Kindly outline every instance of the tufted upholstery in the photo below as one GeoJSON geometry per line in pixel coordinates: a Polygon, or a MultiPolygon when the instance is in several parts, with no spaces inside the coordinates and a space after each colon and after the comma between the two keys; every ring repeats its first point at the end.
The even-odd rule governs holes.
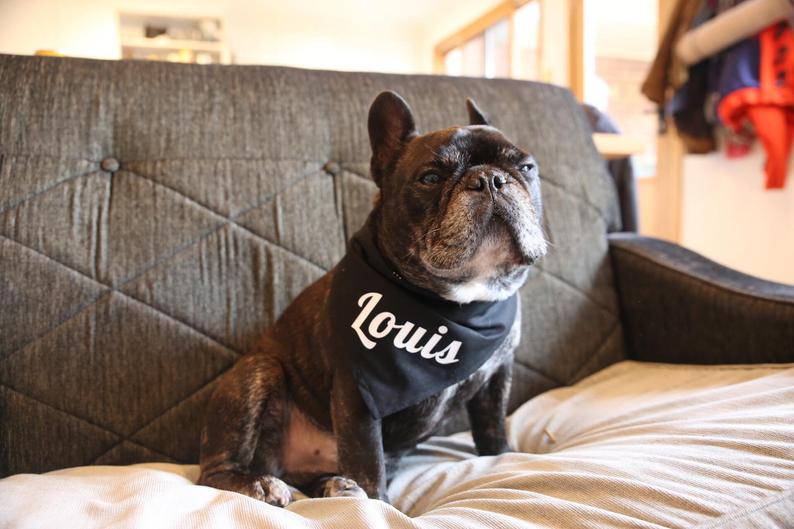
{"type": "Polygon", "coordinates": [[[381,89],[395,89],[411,103],[423,131],[465,122],[465,97],[473,96],[507,135],[535,155],[541,168],[550,254],[536,267],[523,291],[523,342],[517,354],[511,409],[541,391],[576,380],[625,356],[605,233],[617,227],[616,201],[577,104],[567,91],[550,86],[517,81],[329,72],[250,66],[191,66],[153,63],[0,56],[0,475],[95,463],[121,464],[142,461],[196,461],[203,408],[217,380],[300,291],[341,258],[346,238],[365,220],[375,187],[367,176],[369,152],[365,123],[369,103],[381,89]]]}

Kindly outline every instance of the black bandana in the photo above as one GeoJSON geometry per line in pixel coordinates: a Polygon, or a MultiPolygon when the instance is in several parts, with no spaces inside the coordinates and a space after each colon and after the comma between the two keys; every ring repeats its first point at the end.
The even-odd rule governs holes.
{"type": "Polygon", "coordinates": [[[351,238],[346,255],[338,265],[331,285],[330,302],[332,338],[338,345],[357,381],[362,396],[374,418],[381,418],[414,405],[473,374],[504,341],[515,319],[517,308],[516,294],[503,301],[461,304],[444,299],[432,292],[413,286],[400,277],[385,261],[376,247],[369,229],[365,227],[351,238]]]}

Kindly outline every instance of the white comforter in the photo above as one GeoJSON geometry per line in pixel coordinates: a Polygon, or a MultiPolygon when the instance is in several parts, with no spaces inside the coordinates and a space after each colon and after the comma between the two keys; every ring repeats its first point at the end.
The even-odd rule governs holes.
{"type": "Polygon", "coordinates": [[[71,468],[42,475],[17,475],[0,481],[0,527],[29,528],[190,528],[199,527],[266,528],[487,528],[534,527],[539,528],[794,527],[794,365],[698,367],[622,362],[569,388],[552,390],[523,405],[510,419],[510,439],[518,452],[495,457],[474,457],[468,435],[431,439],[407,459],[389,491],[394,507],[378,501],[346,498],[300,500],[282,510],[237,494],[194,485],[198,467],[160,464],[71,468]]]}

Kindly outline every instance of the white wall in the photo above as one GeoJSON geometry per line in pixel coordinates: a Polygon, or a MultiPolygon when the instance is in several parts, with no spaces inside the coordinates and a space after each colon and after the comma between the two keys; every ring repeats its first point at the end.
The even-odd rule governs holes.
{"type": "Polygon", "coordinates": [[[70,56],[87,57],[105,59],[120,59],[119,39],[114,2],[98,0],[61,1],[55,0],[0,0],[0,52],[18,54],[32,54],[38,49],[53,49],[70,56]]]}
{"type": "Polygon", "coordinates": [[[684,157],[683,178],[683,213],[682,244],[716,261],[747,273],[783,283],[794,284],[794,159],[784,190],[765,190],[763,168],[765,154],[757,144],[754,153],[744,158],[728,160],[721,151],[707,155],[689,155],[684,157]]]}
{"type": "Polygon", "coordinates": [[[301,16],[300,13],[276,11],[261,5],[228,12],[229,40],[235,62],[242,64],[260,64],[283,65],[320,69],[371,71],[399,73],[419,73],[424,71],[419,42],[421,38],[421,29],[409,24],[396,25],[380,22],[369,17],[341,16],[301,16]]]}
{"type": "Polygon", "coordinates": [[[215,15],[222,15],[226,18],[229,44],[236,63],[289,65],[300,67],[345,70],[368,70],[405,73],[429,72],[432,68],[432,56],[426,61],[422,44],[424,25],[416,22],[420,17],[399,17],[393,2],[384,2],[375,9],[367,9],[367,3],[362,0],[348,0],[337,10],[334,2],[231,0],[169,0],[165,2],[117,0],[0,0],[0,53],[31,54],[38,49],[53,49],[69,56],[109,59],[119,59],[120,53],[117,13],[119,9],[158,13],[167,12],[215,15]]]}

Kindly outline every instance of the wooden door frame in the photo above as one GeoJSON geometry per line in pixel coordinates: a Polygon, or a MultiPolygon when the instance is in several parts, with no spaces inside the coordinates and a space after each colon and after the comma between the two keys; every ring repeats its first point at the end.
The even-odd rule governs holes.
{"type": "MultiPolygon", "coordinates": [[[[683,158],[685,154],[684,147],[671,120],[667,120],[667,132],[657,137],[657,168],[655,177],[638,179],[638,199],[640,203],[640,229],[642,234],[664,239],[678,243],[682,240],[683,210],[683,158]],[[645,205],[645,210],[643,214],[643,201],[645,205]]],[[[660,43],[670,19],[676,0],[658,0],[658,38],[660,43]]]]}
{"type": "MultiPolygon", "coordinates": [[[[655,201],[656,207],[656,224],[653,235],[676,242],[680,242],[682,238],[683,214],[683,159],[685,152],[683,145],[671,120],[668,120],[667,133],[659,136],[657,144],[657,185],[655,201]]],[[[659,41],[661,41],[668,24],[675,4],[675,0],[658,0],[659,6],[659,41]]]]}

